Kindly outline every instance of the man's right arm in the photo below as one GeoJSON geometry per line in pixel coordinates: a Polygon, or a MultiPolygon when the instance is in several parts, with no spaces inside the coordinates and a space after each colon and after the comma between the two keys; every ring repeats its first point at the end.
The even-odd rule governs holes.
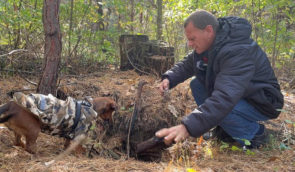
{"type": "Polygon", "coordinates": [[[169,87],[167,88],[171,89],[177,85],[178,84],[193,76],[194,72],[194,52],[190,52],[182,61],[179,62],[173,67],[169,70],[165,72],[162,76],[162,83],[165,79],[169,80],[169,87]]]}

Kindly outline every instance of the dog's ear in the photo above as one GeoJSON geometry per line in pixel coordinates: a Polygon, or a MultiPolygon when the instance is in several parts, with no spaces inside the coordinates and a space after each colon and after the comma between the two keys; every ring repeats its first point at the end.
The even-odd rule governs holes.
{"type": "Polygon", "coordinates": [[[110,108],[111,106],[111,110],[115,110],[113,111],[117,110],[117,106],[115,102],[112,102],[110,108]]]}
{"type": "Polygon", "coordinates": [[[112,121],[112,115],[113,111],[115,111],[117,107],[116,103],[111,99],[106,97],[101,97],[93,99],[93,107],[96,112],[97,112],[98,116],[105,120],[112,121]]]}
{"type": "Polygon", "coordinates": [[[13,96],[16,91],[14,90],[12,90],[6,93],[8,97],[9,96],[11,98],[13,98],[13,96]]]}
{"type": "Polygon", "coordinates": [[[63,90],[59,89],[57,89],[56,94],[56,98],[63,100],[66,100],[68,96],[63,90]]]}
{"type": "Polygon", "coordinates": [[[112,102],[102,102],[100,103],[95,105],[95,109],[98,114],[102,114],[115,111],[117,108],[117,107],[116,103],[112,102]]]}

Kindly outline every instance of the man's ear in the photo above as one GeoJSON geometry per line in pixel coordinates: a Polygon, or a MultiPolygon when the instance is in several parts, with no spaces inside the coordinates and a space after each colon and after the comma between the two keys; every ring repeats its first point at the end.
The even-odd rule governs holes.
{"type": "Polygon", "coordinates": [[[212,25],[207,25],[204,29],[205,33],[207,36],[208,40],[212,40],[210,41],[208,42],[210,42],[214,40],[216,32],[215,34],[215,32],[212,25]]]}
{"type": "Polygon", "coordinates": [[[214,30],[212,25],[207,25],[204,29],[205,31],[212,34],[213,32],[214,34],[214,30]]]}

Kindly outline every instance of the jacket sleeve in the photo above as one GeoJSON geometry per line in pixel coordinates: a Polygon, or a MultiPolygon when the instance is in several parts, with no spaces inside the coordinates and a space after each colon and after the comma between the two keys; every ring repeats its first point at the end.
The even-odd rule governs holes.
{"type": "Polygon", "coordinates": [[[167,78],[169,81],[169,89],[171,89],[177,85],[178,84],[193,76],[194,72],[194,52],[193,52],[189,54],[183,59],[183,60],[179,62],[173,67],[162,75],[162,79],[163,79],[167,78]]]}
{"type": "Polygon", "coordinates": [[[216,76],[214,84],[214,89],[210,97],[206,99],[204,103],[197,109],[183,119],[182,122],[186,127],[191,136],[196,137],[200,136],[212,128],[220,123],[232,110],[237,103],[242,97],[246,88],[250,82],[251,78],[253,77],[255,68],[254,61],[249,55],[250,54],[247,49],[242,49],[238,50],[236,49],[233,51],[228,51],[219,55],[216,59],[220,59],[217,64],[220,69],[216,76]]]}

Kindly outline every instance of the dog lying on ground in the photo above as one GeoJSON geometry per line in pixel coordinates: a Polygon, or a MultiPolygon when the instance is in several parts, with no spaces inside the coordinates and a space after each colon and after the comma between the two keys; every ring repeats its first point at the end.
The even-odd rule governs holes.
{"type": "MultiPolygon", "coordinates": [[[[30,94],[26,95],[20,92],[16,92],[13,96],[13,100],[0,106],[0,123],[4,123],[8,128],[14,132],[15,136],[15,145],[23,147],[28,152],[33,154],[36,153],[36,141],[40,131],[50,135],[57,135],[66,139],[65,147],[69,146],[71,140],[82,134],[87,134],[91,126],[101,118],[106,121],[112,121],[112,114],[116,108],[116,104],[112,99],[105,97],[89,98],[89,97],[82,101],[79,101],[69,97],[65,101],[58,99],[50,94],[49,95],[35,94],[30,94]],[[21,136],[24,136],[26,144],[21,141],[21,136]]],[[[80,144],[80,150],[82,147],[80,144]]]]}

